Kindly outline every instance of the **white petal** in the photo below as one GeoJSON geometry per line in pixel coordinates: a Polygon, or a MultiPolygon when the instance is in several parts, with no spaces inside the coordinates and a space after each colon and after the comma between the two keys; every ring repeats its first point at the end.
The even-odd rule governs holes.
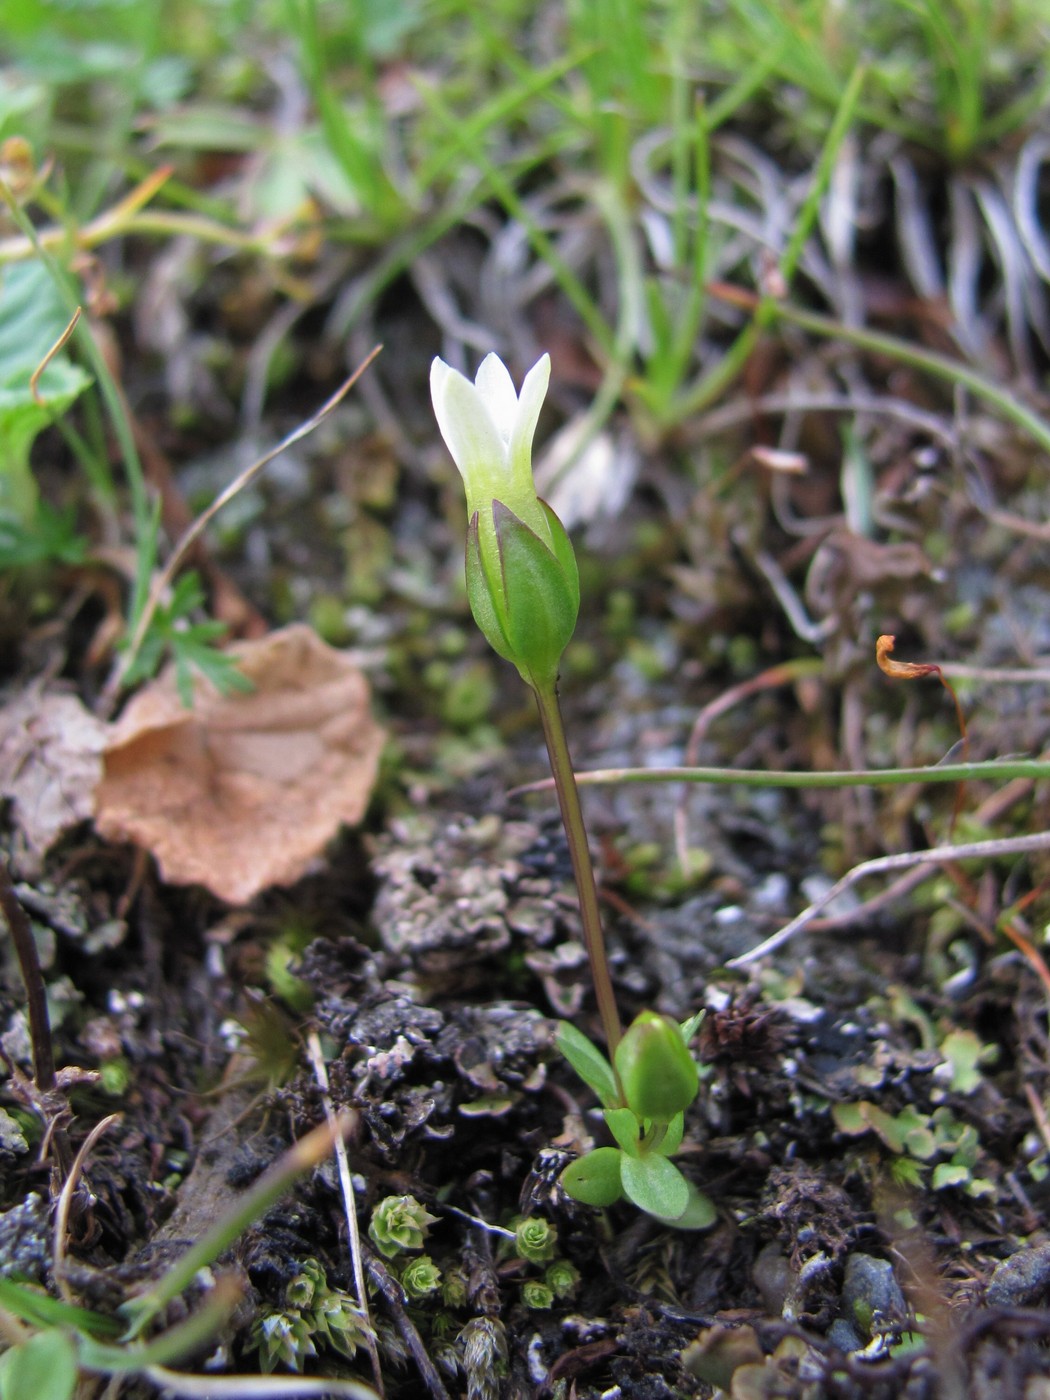
{"type": "Polygon", "coordinates": [[[519,472],[532,483],[532,443],[539,416],[548,388],[551,367],[549,354],[544,354],[528,373],[522,387],[508,453],[511,470],[517,480],[519,472]]]}
{"type": "Polygon", "coordinates": [[[434,408],[442,435],[465,482],[470,513],[479,507],[479,501],[497,494],[499,482],[506,476],[506,448],[485,403],[474,384],[457,371],[449,369],[443,377],[440,393],[435,399],[434,408]]]}
{"type": "Polygon", "coordinates": [[[505,443],[510,441],[518,412],[518,399],[510,374],[500,358],[494,353],[489,353],[482,362],[478,370],[475,381],[477,388],[488,408],[492,418],[505,443]]]}
{"type": "Polygon", "coordinates": [[[443,420],[444,391],[449,375],[453,373],[449,365],[436,356],[432,362],[430,373],[430,386],[432,403],[443,439],[446,435],[443,420]]]}

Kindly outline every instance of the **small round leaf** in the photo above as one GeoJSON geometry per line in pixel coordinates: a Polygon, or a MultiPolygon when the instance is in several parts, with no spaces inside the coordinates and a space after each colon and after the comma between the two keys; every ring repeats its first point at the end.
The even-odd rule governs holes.
{"type": "Polygon", "coordinates": [[[583,1203],[598,1207],[607,1207],[619,1200],[624,1192],[621,1183],[621,1153],[613,1147],[601,1147],[570,1163],[561,1174],[560,1182],[570,1197],[583,1203]]]}

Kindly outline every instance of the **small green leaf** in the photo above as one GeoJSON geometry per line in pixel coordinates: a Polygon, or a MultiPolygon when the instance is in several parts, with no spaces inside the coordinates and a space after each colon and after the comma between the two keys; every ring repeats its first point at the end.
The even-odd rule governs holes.
{"type": "Polygon", "coordinates": [[[37,398],[33,393],[30,380],[65,329],[70,316],[59,291],[43,263],[36,259],[6,267],[0,275],[0,503],[20,521],[31,523],[38,502],[35,482],[29,468],[29,452],[35,438],[56,416],[66,411],[92,380],[62,352],[54,356],[37,382],[37,398]]]}
{"type": "Polygon", "coordinates": [[[706,1008],[702,1008],[691,1017],[680,1024],[683,1041],[688,1045],[696,1034],[706,1015],[706,1008]]]}
{"type": "Polygon", "coordinates": [[[666,1158],[653,1153],[643,1157],[621,1156],[621,1178],[623,1193],[640,1209],[668,1223],[674,1223],[685,1213],[690,1201],[688,1183],[680,1171],[666,1158]]]}
{"type": "Polygon", "coordinates": [[[934,1168],[931,1180],[931,1184],[936,1191],[952,1187],[965,1186],[970,1178],[970,1171],[964,1166],[952,1163],[940,1163],[934,1168]]]}
{"type": "Polygon", "coordinates": [[[556,1046],[578,1075],[597,1095],[604,1108],[616,1108],[621,1102],[611,1064],[596,1046],[569,1022],[559,1022],[555,1040],[556,1046]]]}
{"type": "Polygon", "coordinates": [[[74,1344],[66,1334],[53,1328],[37,1333],[5,1352],[0,1358],[0,1400],[71,1400],[77,1380],[77,1359],[74,1344]]]}
{"type": "Polygon", "coordinates": [[[831,1111],[833,1121],[838,1131],[850,1136],[858,1136],[862,1135],[870,1130],[870,1126],[862,1110],[862,1104],[855,1102],[833,1103],[831,1111]]]}
{"type": "Polygon", "coordinates": [[[717,1220],[717,1213],[711,1200],[694,1186],[692,1182],[687,1182],[689,1193],[689,1201],[685,1210],[673,1223],[675,1229],[698,1230],[709,1228],[717,1220]]]}
{"type": "Polygon", "coordinates": [[[654,1145],[653,1150],[666,1157],[673,1155],[680,1145],[684,1135],[684,1113],[679,1113],[669,1123],[662,1138],[654,1145]]]}
{"type": "Polygon", "coordinates": [[[562,1173],[560,1179],[561,1184],[569,1196],[583,1203],[598,1207],[607,1207],[619,1200],[623,1193],[621,1182],[621,1165],[622,1155],[616,1148],[602,1147],[588,1153],[568,1165],[562,1173]]]}
{"type": "MultiPolygon", "coordinates": [[[[945,1058],[945,1064],[950,1072],[950,1087],[952,1091],[965,1095],[973,1094],[981,1084],[983,1078],[979,1066],[995,1059],[996,1047],[984,1045],[974,1032],[965,1030],[951,1032],[942,1043],[940,1049],[945,1058]]],[[[940,1077],[940,1066],[935,1074],[940,1077]]]]}
{"type": "Polygon", "coordinates": [[[640,1141],[642,1133],[642,1126],[636,1114],[629,1108],[607,1109],[603,1115],[608,1126],[620,1147],[624,1152],[633,1157],[640,1155],[640,1141]]]}

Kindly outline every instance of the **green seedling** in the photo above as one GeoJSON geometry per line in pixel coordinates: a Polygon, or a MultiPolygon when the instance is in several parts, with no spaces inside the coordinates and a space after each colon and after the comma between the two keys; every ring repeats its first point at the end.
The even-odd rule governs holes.
{"type": "Polygon", "coordinates": [[[581,1278],[579,1270],[570,1262],[564,1259],[554,1259],[544,1273],[544,1282],[556,1298],[563,1299],[572,1297],[579,1285],[581,1278]]]}
{"type": "Polygon", "coordinates": [[[441,1272],[428,1255],[421,1255],[406,1262],[400,1271],[398,1277],[405,1294],[410,1301],[419,1301],[437,1292],[441,1286],[441,1272]]]}
{"type": "Polygon", "coordinates": [[[551,372],[546,354],[527,374],[519,397],[504,364],[492,353],[483,362],[473,383],[437,358],[431,368],[431,392],[439,428],[466,486],[468,513],[466,576],[468,599],[477,624],[495,651],[513,664],[536,698],[576,881],[584,938],[598,1010],[612,1062],[577,1029],[563,1022],[556,1043],[579,1075],[598,1095],[618,1147],[600,1147],[568,1167],[561,1181],[574,1198],[601,1207],[624,1197],[664,1223],[694,1229],[712,1224],[714,1208],[668,1159],[684,1136],[684,1111],[696,1097],[700,1077],[687,1045],[699,1019],[682,1026],[652,1012],[642,1012],[623,1035],[609,969],[586,831],[558,699],[557,682],[562,655],[574,631],[580,603],[579,574],[569,537],[549,506],[538,499],[532,473],[531,445],[551,372]]]}
{"type": "Polygon", "coordinates": [[[562,1184],[573,1198],[598,1207],[608,1207],[623,1197],[665,1224],[684,1229],[702,1229],[711,1226],[716,1215],[712,1204],[669,1159],[681,1144],[684,1132],[684,1113],[697,1096],[700,1075],[687,1045],[702,1019],[702,1013],[681,1024],[647,1010],[636,1018],[617,1046],[611,1062],[570,1023],[560,1023],[556,1044],[583,1080],[593,1089],[602,1104],[605,1121],[618,1146],[598,1147],[570,1164],[562,1175],[562,1184]]]}
{"type": "Polygon", "coordinates": [[[902,1184],[921,1186],[928,1168],[930,1185],[936,1190],[956,1188],[975,1198],[995,1194],[993,1182],[975,1174],[980,1152],[979,1135],[973,1125],[960,1123],[946,1106],[939,1107],[931,1114],[924,1114],[913,1105],[908,1105],[894,1116],[869,1101],[833,1104],[832,1116],[837,1129],[848,1136],[860,1136],[870,1131],[894,1154],[893,1175],[902,1184]]]}
{"type": "Polygon", "coordinates": [[[368,1231],[369,1236],[378,1251],[387,1259],[394,1259],[401,1253],[423,1248],[431,1224],[437,1223],[438,1217],[434,1217],[411,1195],[385,1197],[374,1209],[368,1231]]]}
{"type": "Polygon", "coordinates": [[[545,1310],[552,1307],[555,1297],[553,1290],[544,1281],[534,1280],[527,1280],[522,1284],[521,1293],[522,1302],[529,1308],[535,1310],[545,1310]]]}
{"type": "Polygon", "coordinates": [[[123,676],[124,684],[132,685],[148,678],[156,672],[164,656],[170,653],[175,666],[176,684],[181,701],[186,708],[192,707],[194,678],[197,673],[209,680],[222,693],[252,691],[252,684],[237,668],[236,662],[227,654],[216,649],[216,643],[227,631],[225,623],[199,616],[205,604],[204,592],[198,575],[191,570],[176,581],[168,601],[156,608],[149,631],[123,676]]]}
{"type": "Polygon", "coordinates": [[[544,1217],[534,1216],[518,1221],[515,1227],[515,1251],[520,1258],[530,1263],[545,1263],[553,1259],[557,1248],[557,1232],[544,1217]]]}

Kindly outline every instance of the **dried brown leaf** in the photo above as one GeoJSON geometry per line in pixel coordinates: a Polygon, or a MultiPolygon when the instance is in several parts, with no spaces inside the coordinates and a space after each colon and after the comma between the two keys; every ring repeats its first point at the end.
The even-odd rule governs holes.
{"type": "Polygon", "coordinates": [[[105,837],[144,845],[156,856],[163,878],[174,883],[200,883],[230,903],[245,903],[266,887],[291,883],[304,874],[342,824],[356,824],[363,816],[373,787],[385,733],[371,716],[369,683],[350,658],[326,645],[305,625],[295,625],[230,650],[256,689],[250,694],[219,695],[208,682],[198,681],[193,710],[182,707],[170,669],[136,696],[113,729],[104,757],[104,774],[96,795],[96,826],[105,837]]]}
{"type": "Polygon", "coordinates": [[[106,726],[88,711],[74,695],[33,691],[22,694],[0,709],[0,793],[13,804],[13,818],[21,839],[21,850],[16,852],[19,872],[25,879],[37,874],[44,854],[68,828],[92,816],[93,794],[102,772],[101,753],[106,741],[106,726]]]}

